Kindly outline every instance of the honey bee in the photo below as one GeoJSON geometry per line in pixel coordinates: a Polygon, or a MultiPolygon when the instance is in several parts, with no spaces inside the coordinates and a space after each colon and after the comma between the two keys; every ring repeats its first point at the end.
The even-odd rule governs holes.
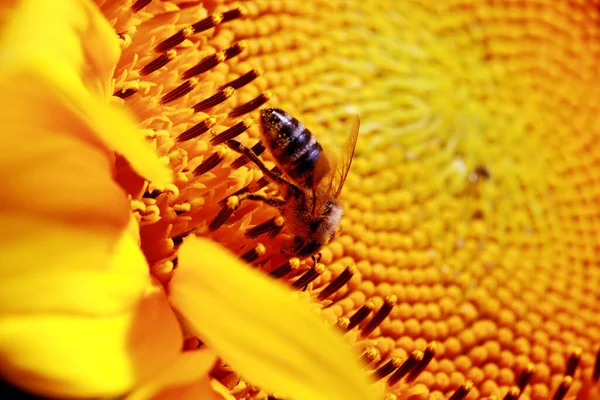
{"type": "Polygon", "coordinates": [[[278,186],[278,195],[247,192],[238,196],[239,203],[245,199],[260,201],[279,210],[289,231],[294,235],[293,242],[283,246],[282,252],[293,257],[307,257],[315,254],[333,239],[337,233],[344,208],[338,199],[348,174],[352,161],[359,131],[359,120],[358,115],[353,116],[351,129],[340,159],[335,162],[326,155],[321,145],[314,136],[302,123],[285,111],[274,108],[261,109],[260,115],[261,135],[265,144],[284,176],[279,175],[268,169],[260,159],[246,146],[234,140],[226,142],[230,148],[244,155],[259,167],[265,176],[278,186]]]}

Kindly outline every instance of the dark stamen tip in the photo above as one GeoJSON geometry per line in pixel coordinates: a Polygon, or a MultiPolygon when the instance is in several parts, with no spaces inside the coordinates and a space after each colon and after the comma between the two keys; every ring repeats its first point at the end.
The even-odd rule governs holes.
{"type": "Polygon", "coordinates": [[[319,300],[323,300],[334,294],[336,292],[348,282],[353,277],[357,270],[356,266],[353,265],[346,267],[342,273],[332,281],[319,293],[318,298],[319,300]]]}
{"type": "Polygon", "coordinates": [[[297,258],[292,258],[285,263],[275,269],[269,273],[270,276],[276,279],[278,279],[283,277],[299,267],[300,263],[299,259],[297,258]]]}
{"type": "Polygon", "coordinates": [[[232,139],[238,136],[247,130],[251,126],[253,122],[251,118],[247,118],[229,128],[211,139],[211,144],[216,145],[227,142],[232,139]]]}
{"type": "Polygon", "coordinates": [[[371,313],[375,306],[371,300],[368,300],[365,304],[356,311],[350,318],[350,323],[348,327],[348,331],[352,329],[358,325],[371,313]]]}
{"type": "Polygon", "coordinates": [[[152,0],[137,0],[130,8],[132,12],[138,12],[149,4],[150,4],[152,0]]]}
{"type": "Polygon", "coordinates": [[[223,16],[222,14],[214,14],[207,17],[191,25],[195,33],[199,33],[205,31],[214,27],[222,22],[223,16]]]}
{"type": "Polygon", "coordinates": [[[186,237],[192,233],[194,231],[192,230],[191,230],[178,235],[171,238],[172,241],[174,246],[178,246],[181,245],[185,237],[186,237]]]}
{"type": "Polygon", "coordinates": [[[526,368],[522,371],[517,380],[517,385],[520,391],[522,392],[528,384],[535,371],[535,367],[533,363],[529,363],[526,368]]]}
{"type": "Polygon", "coordinates": [[[429,364],[433,358],[435,354],[438,345],[434,342],[428,345],[423,354],[422,360],[417,363],[411,371],[410,371],[406,380],[409,383],[413,382],[423,371],[429,364]]]}
{"type": "Polygon", "coordinates": [[[225,60],[225,54],[223,50],[214,54],[205,57],[199,61],[199,63],[194,66],[183,72],[182,77],[184,79],[189,79],[193,77],[203,73],[213,68],[225,60]]]}
{"type": "Polygon", "coordinates": [[[402,360],[399,358],[392,358],[372,373],[372,378],[375,380],[379,380],[384,378],[390,374],[395,370],[401,366],[402,360]]]}
{"type": "Polygon", "coordinates": [[[318,264],[307,271],[302,275],[291,285],[293,289],[300,289],[306,286],[312,282],[317,278],[324,272],[325,268],[323,264],[318,264]]]}
{"type": "Polygon", "coordinates": [[[263,70],[260,68],[256,68],[251,70],[237,78],[227,83],[220,88],[221,89],[225,88],[225,87],[229,86],[237,90],[241,88],[254,80],[263,74],[263,70]]]}
{"type": "Polygon", "coordinates": [[[398,368],[388,379],[387,383],[389,386],[393,386],[398,382],[412,370],[423,358],[423,354],[420,350],[416,350],[410,354],[410,355],[398,368]]]}
{"type": "Polygon", "coordinates": [[[449,399],[450,400],[463,400],[473,388],[473,384],[471,381],[467,381],[467,382],[461,385],[452,395],[449,399]]]}
{"type": "Polygon", "coordinates": [[[178,99],[191,92],[196,86],[199,82],[197,78],[192,78],[187,80],[174,89],[169,92],[162,97],[159,103],[163,105],[178,99]]]}
{"type": "Polygon", "coordinates": [[[361,332],[361,336],[366,337],[378,327],[389,314],[397,302],[397,298],[394,294],[386,297],[384,303],[369,322],[364,326],[361,332]]]}
{"type": "Polygon", "coordinates": [[[161,42],[154,47],[154,51],[158,53],[162,53],[169,50],[182,43],[185,39],[189,37],[194,33],[194,29],[190,26],[187,26],[161,42]]]}
{"type": "Polygon", "coordinates": [[[554,395],[551,400],[563,400],[571,387],[573,382],[573,377],[571,376],[565,376],[561,382],[554,395]]]}
{"type": "Polygon", "coordinates": [[[517,400],[519,397],[521,393],[521,389],[520,391],[519,388],[515,387],[511,388],[510,388],[504,397],[503,400],[517,400]]]}
{"type": "Polygon", "coordinates": [[[570,356],[569,360],[567,362],[566,370],[565,375],[568,376],[574,377],[575,372],[579,364],[582,354],[582,349],[580,348],[576,348],[570,356]]]}
{"type": "Polygon", "coordinates": [[[369,347],[364,350],[364,351],[360,357],[360,362],[366,365],[367,365],[376,360],[380,355],[379,351],[374,347],[369,347]]]}
{"type": "Polygon", "coordinates": [[[176,141],[181,142],[189,140],[197,137],[206,132],[213,126],[216,124],[216,119],[213,117],[209,117],[190,128],[185,131],[176,137],[176,141]]]}
{"type": "Polygon", "coordinates": [[[215,94],[206,99],[201,101],[192,107],[194,110],[194,112],[198,112],[203,111],[222,103],[228,99],[233,95],[234,91],[233,87],[226,87],[221,90],[215,94]]]}
{"type": "Polygon", "coordinates": [[[227,205],[222,208],[217,216],[213,220],[209,225],[209,229],[211,232],[216,230],[222,226],[226,221],[233,213],[234,209],[237,208],[236,205],[239,205],[239,202],[235,196],[231,196],[233,197],[228,198],[227,205]]]}
{"type": "Polygon", "coordinates": [[[120,89],[115,91],[113,94],[113,96],[118,97],[122,99],[125,99],[131,96],[136,93],[137,93],[137,89],[131,88],[123,88],[125,89],[120,89]]]}
{"type": "Polygon", "coordinates": [[[251,112],[265,104],[268,100],[269,101],[272,95],[270,91],[266,91],[255,98],[246,103],[236,107],[229,113],[228,118],[234,118],[251,112]]]}
{"type": "Polygon", "coordinates": [[[248,46],[247,42],[245,41],[239,41],[230,47],[224,50],[225,60],[225,61],[230,59],[242,53],[248,46]]]}
{"type": "Polygon", "coordinates": [[[142,77],[156,71],[166,65],[176,57],[176,51],[172,49],[164,53],[159,56],[144,66],[139,72],[142,77]]]}
{"type": "Polygon", "coordinates": [[[216,167],[219,163],[223,161],[224,157],[224,151],[217,151],[204,160],[202,163],[193,170],[193,176],[199,176],[207,172],[216,167]]]}
{"type": "Polygon", "coordinates": [[[248,263],[251,263],[257,260],[259,256],[265,254],[266,250],[264,245],[260,243],[259,243],[252,249],[243,254],[241,257],[242,260],[248,263]]]}
{"type": "Polygon", "coordinates": [[[272,231],[280,229],[282,225],[281,222],[282,217],[274,217],[266,221],[247,230],[246,229],[245,235],[247,238],[254,239],[259,236],[263,234],[272,232],[272,231]]]}
{"type": "Polygon", "coordinates": [[[227,11],[222,14],[222,18],[221,23],[226,23],[236,19],[241,18],[247,15],[248,11],[243,7],[240,7],[227,11]]]}
{"type": "Polygon", "coordinates": [[[592,378],[594,382],[598,382],[600,379],[600,348],[599,348],[596,355],[596,359],[594,364],[593,375],[592,373],[592,378]]]}

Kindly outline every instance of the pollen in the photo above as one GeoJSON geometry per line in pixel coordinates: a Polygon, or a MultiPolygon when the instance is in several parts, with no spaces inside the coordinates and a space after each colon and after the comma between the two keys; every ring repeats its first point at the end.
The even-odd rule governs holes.
{"type": "MultiPolygon", "coordinates": [[[[440,399],[515,398],[536,400],[597,397],[600,390],[600,130],[598,119],[600,103],[600,10],[596,1],[509,0],[381,1],[375,6],[366,1],[270,1],[214,2],[129,1],[127,7],[112,0],[98,2],[121,39],[122,57],[114,73],[113,101],[127,107],[140,122],[140,132],[175,174],[174,190],[139,182],[140,194],[131,198],[132,211],[140,223],[141,249],[162,283],[176,262],[178,246],[187,235],[204,236],[222,244],[251,265],[295,291],[305,291],[323,316],[354,349],[385,399],[440,399]],[[274,175],[285,177],[261,141],[259,111],[263,107],[280,107],[299,119],[329,151],[340,154],[352,114],[360,114],[361,128],[352,165],[341,195],[345,212],[336,238],[322,249],[318,262],[287,257],[280,251],[294,240],[279,209],[246,196],[271,200],[279,190],[231,140],[250,148],[274,175]]],[[[239,390],[237,398],[266,398],[239,390]]]]}

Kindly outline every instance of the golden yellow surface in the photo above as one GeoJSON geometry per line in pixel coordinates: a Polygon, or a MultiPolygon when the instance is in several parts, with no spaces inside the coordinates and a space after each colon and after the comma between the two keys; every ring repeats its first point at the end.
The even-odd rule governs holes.
{"type": "MultiPolygon", "coordinates": [[[[466,398],[504,397],[529,367],[534,372],[520,399],[550,399],[564,380],[568,359],[580,351],[582,355],[566,398],[591,399],[598,395],[598,383],[591,380],[600,340],[600,122],[598,115],[600,100],[600,12],[596,1],[311,1],[243,1],[240,18],[219,21],[221,12],[235,10],[239,3],[153,1],[136,12],[116,1],[98,2],[122,39],[123,54],[114,75],[115,94],[123,97],[123,90],[134,89],[135,93],[122,100],[139,118],[142,131],[177,175],[175,184],[160,188],[131,177],[120,177],[138,190],[131,203],[141,222],[142,246],[155,276],[167,283],[183,236],[192,233],[214,239],[268,273],[286,262],[278,250],[287,239],[284,229],[274,240],[263,234],[255,239],[245,238],[245,230],[278,216],[277,211],[247,201],[214,233],[207,228],[222,208],[221,200],[250,184],[255,185],[262,175],[251,163],[234,170],[230,164],[239,156],[224,145],[211,145],[211,138],[242,121],[249,127],[236,139],[253,146],[259,137],[257,110],[232,117],[228,113],[262,95],[266,106],[283,108],[301,120],[324,143],[343,144],[350,114],[361,114],[361,130],[353,165],[342,195],[346,205],[341,234],[321,252],[326,269],[308,289],[315,293],[354,263],[357,271],[351,281],[322,303],[322,315],[333,324],[372,300],[375,312],[395,295],[396,304],[385,320],[364,338],[355,327],[345,338],[360,352],[368,352],[369,372],[398,357],[403,360],[435,342],[433,359],[411,384],[405,379],[391,386],[380,380],[386,393],[401,397],[445,399],[461,387],[472,387],[466,398]],[[223,89],[223,103],[195,113],[192,106],[218,93],[220,87],[255,68],[258,77],[239,89],[223,89]],[[156,52],[154,47],[182,29],[187,39],[177,46],[156,52]],[[210,55],[216,65],[193,78],[183,73],[210,55]],[[215,27],[199,33],[184,28],[213,14],[215,27]],[[156,69],[144,67],[163,54],[166,65],[156,69]],[[192,138],[188,130],[204,121],[205,132],[192,138]],[[175,88],[191,90],[178,99],[172,92],[175,88]],[[230,46],[242,51],[227,60],[230,46]],[[187,130],[187,140],[175,139],[187,130]]],[[[299,275],[313,265],[308,259],[296,270],[299,275]]],[[[253,394],[232,390],[238,398],[253,394]]]]}

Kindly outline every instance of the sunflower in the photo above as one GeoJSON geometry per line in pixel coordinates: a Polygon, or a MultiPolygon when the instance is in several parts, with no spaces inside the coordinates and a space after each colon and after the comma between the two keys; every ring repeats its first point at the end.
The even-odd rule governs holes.
{"type": "Polygon", "coordinates": [[[600,328],[600,233],[600,124],[597,120],[600,40],[598,5],[591,1],[398,1],[260,1],[235,2],[124,0],[51,2],[11,0],[0,14],[1,118],[6,127],[2,136],[2,281],[0,324],[1,378],[18,388],[46,397],[217,398],[369,399],[470,398],[591,399],[598,395],[600,328]],[[300,119],[328,149],[343,144],[352,114],[360,113],[362,124],[352,167],[342,194],[346,206],[340,232],[315,261],[288,258],[279,251],[291,238],[278,210],[238,198],[245,192],[276,193],[255,165],[225,144],[232,139],[246,144],[272,169],[275,164],[260,140],[258,109],[280,107],[300,119]]]}

